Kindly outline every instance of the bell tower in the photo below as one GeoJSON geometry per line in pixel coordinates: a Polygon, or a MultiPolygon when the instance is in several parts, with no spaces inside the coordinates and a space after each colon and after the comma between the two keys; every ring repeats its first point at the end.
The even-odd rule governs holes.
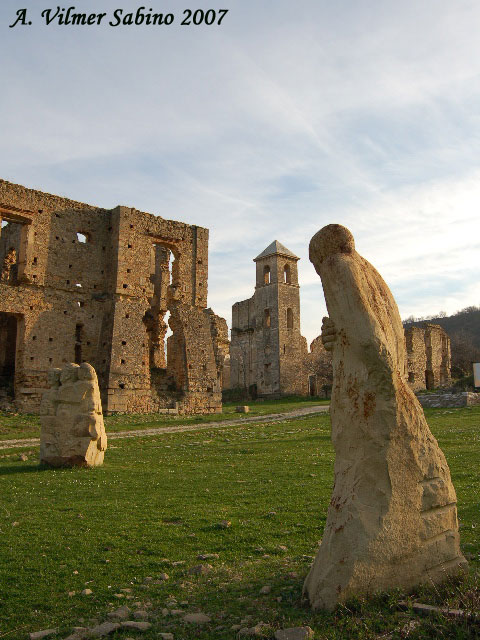
{"type": "Polygon", "coordinates": [[[299,258],[279,242],[275,240],[253,260],[256,264],[255,313],[255,334],[257,391],[259,395],[273,395],[292,394],[305,395],[307,391],[307,378],[303,373],[303,362],[307,352],[306,339],[300,334],[300,306],[297,263],[299,258]]]}

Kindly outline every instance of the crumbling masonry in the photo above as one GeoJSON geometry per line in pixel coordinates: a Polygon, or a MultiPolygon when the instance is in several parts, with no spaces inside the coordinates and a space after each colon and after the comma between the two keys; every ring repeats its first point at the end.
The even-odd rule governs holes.
{"type": "Polygon", "coordinates": [[[208,230],[121,206],[108,210],[29,189],[0,180],[0,216],[3,222],[0,246],[0,385],[4,392],[14,393],[16,406],[22,411],[37,412],[47,383],[47,371],[66,362],[90,362],[97,370],[104,411],[201,413],[221,411],[221,385],[226,324],[207,308],[208,230]],[[172,332],[165,347],[167,320],[172,332]]]}
{"type": "Polygon", "coordinates": [[[445,387],[451,385],[451,355],[450,340],[448,335],[441,326],[427,323],[423,327],[411,326],[405,330],[407,354],[408,380],[410,387],[415,391],[445,387]]]}

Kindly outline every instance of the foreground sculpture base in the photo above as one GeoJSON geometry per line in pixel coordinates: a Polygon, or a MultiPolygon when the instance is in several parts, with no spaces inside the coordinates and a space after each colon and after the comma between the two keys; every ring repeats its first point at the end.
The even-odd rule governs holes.
{"type": "Polygon", "coordinates": [[[92,366],[87,363],[80,365],[68,364],[62,369],[51,369],[48,374],[49,388],[44,394],[41,406],[41,423],[40,462],[53,467],[70,467],[74,466],[93,467],[102,465],[107,442],[103,419],[101,403],[96,373],[92,366]]]}
{"type": "Polygon", "coordinates": [[[466,568],[467,563],[460,551],[455,492],[446,460],[427,424],[421,406],[405,380],[406,356],[402,323],[393,296],[377,271],[356,252],[350,231],[339,225],[329,225],[313,237],[310,247],[311,259],[322,279],[329,315],[322,328],[322,339],[327,349],[332,351],[334,374],[331,404],[332,439],[335,450],[335,481],[322,543],[304,585],[304,593],[313,607],[329,609],[353,596],[361,596],[398,587],[409,591],[423,583],[438,583],[466,568]]]}
{"type": "Polygon", "coordinates": [[[45,454],[41,458],[41,463],[55,468],[64,467],[92,467],[101,466],[104,461],[104,451],[99,451],[95,441],[92,445],[91,440],[85,453],[81,455],[77,453],[72,455],[52,456],[45,454]]]}

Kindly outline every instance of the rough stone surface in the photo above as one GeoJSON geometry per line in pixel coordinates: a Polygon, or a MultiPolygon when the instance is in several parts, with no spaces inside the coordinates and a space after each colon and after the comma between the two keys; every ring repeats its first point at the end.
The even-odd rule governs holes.
{"type": "Polygon", "coordinates": [[[423,583],[440,582],[450,575],[459,573],[467,564],[460,551],[455,492],[446,460],[427,424],[421,406],[406,381],[406,357],[403,327],[393,296],[377,271],[355,251],[353,237],[349,231],[339,225],[329,225],[315,235],[310,244],[310,258],[322,280],[329,316],[323,323],[322,334],[325,346],[332,351],[334,374],[331,406],[332,438],[336,454],[334,488],[321,545],[304,585],[304,593],[314,608],[329,608],[353,595],[364,595],[396,587],[408,589],[423,583]]]}
{"type": "Polygon", "coordinates": [[[221,410],[221,381],[228,348],[228,334],[225,321],[207,308],[208,254],[208,229],[166,219],[123,206],[108,210],[30,189],[0,179],[0,218],[6,224],[0,231],[0,373],[13,388],[16,406],[22,411],[37,413],[47,381],[47,371],[66,362],[91,362],[98,374],[104,412],[214,413],[221,410]],[[167,338],[168,326],[173,334],[167,338]]]}
{"type": "Polygon", "coordinates": [[[186,614],[183,618],[185,622],[199,624],[203,624],[208,623],[212,620],[211,619],[210,617],[203,613],[199,612],[200,613],[192,613],[186,614]]]}
{"type": "Polygon", "coordinates": [[[131,609],[130,608],[126,606],[122,606],[113,611],[108,613],[107,616],[110,618],[120,620],[125,620],[129,617],[131,613],[131,609]]]}
{"type": "Polygon", "coordinates": [[[66,365],[62,369],[54,368],[49,371],[48,376],[50,387],[44,394],[41,405],[40,461],[51,466],[82,466],[93,467],[101,465],[104,459],[104,452],[107,446],[107,439],[104,425],[100,395],[97,378],[94,368],[85,362],[80,365],[71,363],[66,365]]]}
{"type": "Polygon", "coordinates": [[[447,386],[451,383],[451,355],[450,340],[446,332],[441,326],[429,323],[425,323],[424,327],[412,326],[405,329],[407,357],[408,382],[413,390],[432,389],[447,386]]]}
{"type": "Polygon", "coordinates": [[[470,406],[476,406],[480,405],[480,393],[468,392],[461,392],[459,393],[443,393],[421,394],[417,395],[417,397],[423,407],[434,408],[452,408],[470,406]]]}
{"type": "Polygon", "coordinates": [[[94,627],[89,630],[89,634],[95,637],[103,637],[110,634],[119,629],[121,625],[117,623],[107,621],[100,624],[94,627]]]}
{"type": "Polygon", "coordinates": [[[248,413],[249,411],[249,406],[245,405],[241,405],[243,406],[237,406],[236,408],[236,412],[239,413],[248,413]]]}
{"type": "Polygon", "coordinates": [[[279,630],[275,631],[275,640],[308,640],[314,637],[314,632],[310,627],[306,626],[307,627],[296,627],[279,630]]]}
{"type": "Polygon", "coordinates": [[[188,574],[193,575],[205,575],[209,574],[212,570],[213,569],[212,565],[208,564],[200,564],[193,567],[188,570],[188,574]]]}
{"type": "Polygon", "coordinates": [[[30,640],[41,640],[41,639],[57,633],[57,629],[45,629],[47,630],[43,630],[36,632],[29,633],[29,636],[30,640]]]}
{"type": "Polygon", "coordinates": [[[238,632],[237,637],[257,637],[264,638],[266,635],[265,631],[267,626],[262,621],[253,627],[247,627],[241,628],[238,632]]]}
{"type": "Polygon", "coordinates": [[[300,306],[297,264],[299,258],[278,242],[275,241],[253,260],[256,264],[256,284],[254,296],[249,299],[235,303],[232,308],[232,326],[230,352],[231,387],[245,388],[262,396],[275,396],[285,394],[306,395],[308,390],[308,375],[304,370],[304,360],[307,353],[306,339],[300,334],[300,306]]]}
{"type": "Polygon", "coordinates": [[[141,631],[145,631],[149,629],[152,625],[151,623],[143,621],[133,621],[129,620],[131,621],[124,621],[120,623],[123,628],[131,629],[141,631]]]}

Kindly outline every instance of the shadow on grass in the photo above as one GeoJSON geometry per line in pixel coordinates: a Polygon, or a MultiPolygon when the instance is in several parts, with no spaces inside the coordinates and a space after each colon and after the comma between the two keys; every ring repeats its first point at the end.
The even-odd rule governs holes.
{"type": "Polygon", "coordinates": [[[4,475],[19,474],[37,472],[41,472],[51,470],[51,468],[44,465],[30,466],[20,465],[11,466],[5,467],[0,468],[0,476],[4,475]]]}
{"type": "Polygon", "coordinates": [[[0,467],[0,476],[5,475],[45,472],[47,471],[52,472],[57,472],[61,471],[65,472],[82,470],[86,472],[90,472],[93,470],[87,467],[75,466],[71,467],[67,466],[59,467],[53,467],[43,464],[37,464],[39,465],[31,466],[19,465],[4,467],[0,467]]]}

